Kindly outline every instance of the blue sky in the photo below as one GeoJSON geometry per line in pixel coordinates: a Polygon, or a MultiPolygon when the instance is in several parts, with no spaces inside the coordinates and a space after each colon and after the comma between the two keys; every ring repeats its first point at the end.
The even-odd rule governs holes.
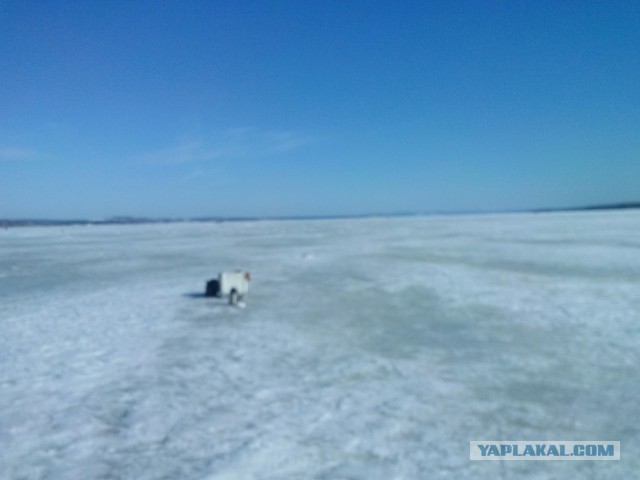
{"type": "Polygon", "coordinates": [[[640,2],[491,1],[448,2],[402,1],[225,1],[29,2],[0,0],[0,218],[102,218],[119,215],[162,217],[328,215],[371,213],[510,210],[640,200],[640,2]]]}

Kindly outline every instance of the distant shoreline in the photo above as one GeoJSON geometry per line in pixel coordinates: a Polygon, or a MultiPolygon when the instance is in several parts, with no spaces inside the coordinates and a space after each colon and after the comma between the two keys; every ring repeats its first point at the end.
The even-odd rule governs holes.
{"type": "Polygon", "coordinates": [[[535,213],[542,212],[571,211],[582,211],[605,210],[637,209],[640,209],[640,202],[624,202],[620,203],[612,204],[595,205],[578,207],[556,208],[549,208],[537,209],[531,211],[535,213]]]}
{"type": "Polygon", "coordinates": [[[621,202],[623,203],[570,207],[546,208],[506,211],[495,211],[471,212],[467,211],[449,212],[408,212],[380,213],[345,215],[292,216],[274,217],[205,217],[183,218],[159,218],[131,217],[115,217],[103,220],[70,219],[66,220],[42,219],[0,219],[0,228],[17,227],[47,226],[108,225],[126,225],[197,222],[208,223],[217,223],[286,220],[323,220],[354,219],[384,217],[400,217],[438,215],[459,215],[517,213],[548,213],[555,212],[621,210],[632,209],[640,209],[640,202],[621,202]]]}

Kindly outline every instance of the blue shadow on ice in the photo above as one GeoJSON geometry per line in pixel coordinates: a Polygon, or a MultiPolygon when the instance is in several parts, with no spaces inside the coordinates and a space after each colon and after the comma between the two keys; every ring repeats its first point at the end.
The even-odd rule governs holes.
{"type": "Polygon", "coordinates": [[[207,296],[205,293],[201,292],[188,292],[190,293],[185,293],[184,292],[183,297],[195,299],[207,298],[207,296]]]}

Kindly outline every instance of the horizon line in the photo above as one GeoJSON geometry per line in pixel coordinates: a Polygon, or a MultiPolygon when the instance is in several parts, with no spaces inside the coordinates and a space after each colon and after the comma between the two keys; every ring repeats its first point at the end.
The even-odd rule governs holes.
{"type": "Polygon", "coordinates": [[[622,202],[581,206],[518,209],[512,210],[466,210],[421,212],[417,211],[380,212],[349,214],[258,216],[212,216],[176,217],[114,216],[98,220],[73,218],[65,219],[31,218],[14,218],[0,219],[0,227],[80,225],[152,224],[157,223],[216,222],[268,221],[281,220],[328,220],[391,217],[466,215],[480,215],[522,213],[546,213],[568,211],[588,211],[634,209],[640,209],[640,202],[622,202]]]}

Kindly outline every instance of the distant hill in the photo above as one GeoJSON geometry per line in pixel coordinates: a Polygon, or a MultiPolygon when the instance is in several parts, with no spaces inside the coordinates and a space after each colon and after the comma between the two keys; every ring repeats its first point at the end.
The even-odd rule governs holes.
{"type": "Polygon", "coordinates": [[[623,203],[607,205],[602,205],[590,206],[583,208],[586,210],[597,210],[620,209],[634,209],[640,208],[640,202],[630,202],[626,203],[623,203]]]}
{"type": "Polygon", "coordinates": [[[554,208],[538,209],[532,211],[536,212],[544,212],[567,211],[582,211],[605,210],[634,209],[640,209],[640,202],[622,202],[622,203],[594,205],[576,207],[554,208]]]}

